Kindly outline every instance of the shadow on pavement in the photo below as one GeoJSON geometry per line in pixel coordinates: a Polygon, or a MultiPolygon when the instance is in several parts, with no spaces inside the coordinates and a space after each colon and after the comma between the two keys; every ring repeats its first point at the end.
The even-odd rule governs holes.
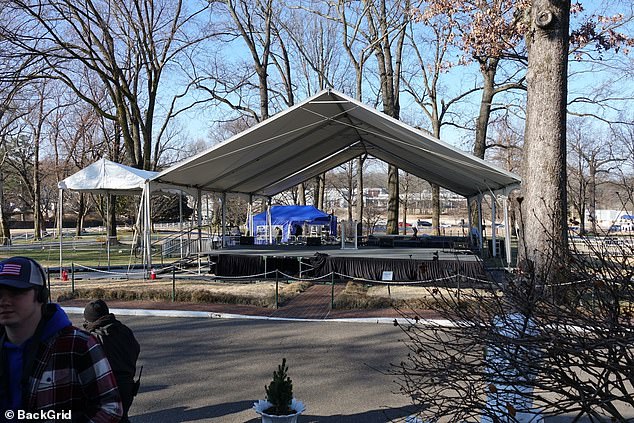
{"type": "Polygon", "coordinates": [[[132,423],[151,422],[182,422],[193,421],[216,418],[235,413],[251,408],[254,402],[255,401],[243,401],[213,405],[198,408],[176,407],[138,415],[129,417],[132,423]]]}
{"type": "MultiPolygon", "coordinates": [[[[326,416],[322,416],[306,414],[302,414],[298,419],[298,423],[311,423],[315,422],[324,423],[381,423],[390,422],[397,419],[401,422],[404,421],[404,417],[408,416],[414,412],[414,406],[406,406],[398,408],[387,408],[369,411],[361,413],[346,415],[339,414],[326,416]]],[[[247,421],[246,423],[257,423],[261,421],[259,417],[256,417],[247,421]]]]}

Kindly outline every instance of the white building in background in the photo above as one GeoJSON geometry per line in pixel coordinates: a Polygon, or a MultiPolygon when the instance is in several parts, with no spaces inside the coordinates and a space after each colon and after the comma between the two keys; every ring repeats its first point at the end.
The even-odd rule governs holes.
{"type": "MultiPolygon", "coordinates": [[[[634,216],[631,212],[620,210],[597,209],[595,212],[595,217],[597,225],[603,229],[609,229],[614,225],[621,226],[622,230],[632,231],[633,217],[634,216]]],[[[585,221],[587,226],[591,224],[589,212],[586,211],[585,221]]]]}

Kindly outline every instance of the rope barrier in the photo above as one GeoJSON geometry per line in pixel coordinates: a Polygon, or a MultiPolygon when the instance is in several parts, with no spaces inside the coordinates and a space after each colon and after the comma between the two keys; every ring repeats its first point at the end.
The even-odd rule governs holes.
{"type": "Polygon", "coordinates": [[[279,271],[279,274],[283,276],[284,278],[299,281],[315,281],[327,278],[334,274],[334,272],[332,272],[326,275],[318,277],[310,278],[300,278],[289,275],[283,272],[279,271]]]}

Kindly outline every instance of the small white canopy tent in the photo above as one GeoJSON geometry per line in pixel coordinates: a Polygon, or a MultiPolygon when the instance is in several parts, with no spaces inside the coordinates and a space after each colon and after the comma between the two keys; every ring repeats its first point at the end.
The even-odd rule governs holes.
{"type": "Polygon", "coordinates": [[[122,195],[140,195],[145,187],[145,182],[159,174],[157,172],[142,170],[121,164],[102,158],[83,169],[66,178],[58,183],[59,190],[69,190],[81,192],[88,192],[101,194],[122,195]]]}
{"type": "MultiPolygon", "coordinates": [[[[143,198],[139,210],[139,216],[137,220],[139,226],[143,211],[143,219],[149,223],[150,218],[149,203],[149,194],[146,199],[145,190],[147,186],[147,181],[158,175],[158,172],[137,169],[102,158],[83,169],[66,178],[58,183],[59,195],[59,214],[58,225],[60,248],[60,272],[62,267],[62,243],[63,191],[66,190],[107,195],[108,201],[111,195],[139,195],[143,198]]],[[[182,192],[181,188],[177,189],[160,184],[153,184],[152,191],[182,192]]],[[[109,239],[108,241],[108,257],[109,255],[109,239]]],[[[147,242],[146,237],[143,242],[147,242]]]]}
{"type": "Polygon", "coordinates": [[[210,148],[163,171],[150,181],[150,185],[161,183],[223,194],[232,193],[270,197],[365,153],[392,164],[409,173],[469,198],[480,198],[485,194],[505,194],[519,186],[520,178],[516,175],[460,150],[425,133],[334,90],[326,90],[210,148]]]}

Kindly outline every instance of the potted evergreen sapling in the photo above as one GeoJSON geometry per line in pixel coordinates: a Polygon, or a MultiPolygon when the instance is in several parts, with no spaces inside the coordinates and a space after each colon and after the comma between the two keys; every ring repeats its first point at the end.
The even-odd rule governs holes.
{"type": "Polygon", "coordinates": [[[273,374],[273,379],[269,385],[265,386],[266,396],[266,400],[260,400],[254,403],[254,408],[256,412],[262,416],[262,423],[296,423],[298,417],[305,409],[304,403],[293,398],[293,390],[292,381],[287,373],[288,368],[284,357],[282,363],[273,374]]]}

